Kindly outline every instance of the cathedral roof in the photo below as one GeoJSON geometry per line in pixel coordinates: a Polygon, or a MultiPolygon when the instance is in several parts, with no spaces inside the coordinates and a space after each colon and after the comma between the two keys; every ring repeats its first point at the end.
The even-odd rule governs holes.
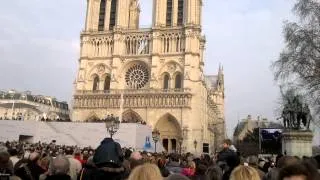
{"type": "Polygon", "coordinates": [[[0,100],[24,100],[41,104],[43,104],[51,106],[62,109],[64,109],[68,110],[68,104],[65,102],[59,102],[54,98],[46,96],[38,95],[32,95],[30,91],[22,92],[22,93],[14,91],[15,90],[12,90],[8,91],[0,91],[0,100]]]}

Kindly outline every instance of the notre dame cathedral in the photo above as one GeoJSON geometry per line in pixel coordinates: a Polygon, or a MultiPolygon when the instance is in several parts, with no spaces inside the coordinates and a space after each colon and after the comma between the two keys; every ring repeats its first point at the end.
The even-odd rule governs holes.
{"type": "Polygon", "coordinates": [[[206,40],[202,33],[201,21],[203,0],[153,0],[153,23],[151,28],[139,28],[140,7],[138,0],[87,0],[87,7],[85,27],[81,34],[81,50],[78,73],[75,84],[72,119],[74,121],[93,121],[97,119],[102,119],[108,114],[113,114],[119,117],[124,122],[143,122],[155,129],[159,129],[161,138],[160,142],[167,151],[171,152],[181,150],[185,152],[204,152],[211,153],[217,150],[225,137],[224,94],[224,76],[222,67],[219,68],[217,75],[204,75],[204,55],[206,40]]]}

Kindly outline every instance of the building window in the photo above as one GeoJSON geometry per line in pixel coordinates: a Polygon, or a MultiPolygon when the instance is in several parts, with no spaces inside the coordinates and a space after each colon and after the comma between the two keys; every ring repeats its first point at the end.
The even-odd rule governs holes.
{"type": "Polygon", "coordinates": [[[129,68],[126,73],[125,78],[126,83],[129,88],[134,89],[140,89],[146,86],[149,80],[149,72],[147,67],[141,64],[135,64],[129,68]]]}
{"type": "Polygon", "coordinates": [[[99,87],[99,77],[97,76],[96,75],[93,81],[93,91],[97,91],[99,87]]]}
{"type": "Polygon", "coordinates": [[[105,22],[106,8],[106,0],[101,0],[100,6],[99,19],[98,31],[103,31],[104,29],[105,22]]]}
{"type": "Polygon", "coordinates": [[[203,143],[203,153],[209,153],[209,144],[207,143],[203,143]]]}
{"type": "Polygon", "coordinates": [[[110,87],[111,79],[109,75],[107,75],[104,82],[104,90],[110,90],[110,87]]]}
{"type": "Polygon", "coordinates": [[[165,74],[164,79],[163,89],[169,89],[169,82],[170,78],[168,74],[165,74]]]}
{"type": "Polygon", "coordinates": [[[184,11],[184,0],[178,0],[178,14],[177,25],[179,26],[183,25],[184,11]]]}
{"type": "Polygon", "coordinates": [[[116,23],[117,6],[117,0],[112,0],[111,5],[110,19],[109,30],[113,30],[114,27],[116,23]]]}
{"type": "Polygon", "coordinates": [[[171,0],[167,0],[167,5],[166,20],[166,26],[169,27],[172,25],[172,15],[173,5],[173,1],[171,0]]]}
{"type": "Polygon", "coordinates": [[[175,80],[175,89],[181,89],[182,87],[182,81],[181,74],[180,73],[176,75],[175,80]]]}

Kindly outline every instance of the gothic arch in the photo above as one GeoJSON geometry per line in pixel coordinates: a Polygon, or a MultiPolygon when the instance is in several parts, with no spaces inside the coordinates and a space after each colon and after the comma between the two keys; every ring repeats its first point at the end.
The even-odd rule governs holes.
{"type": "Polygon", "coordinates": [[[136,112],[130,109],[130,110],[125,111],[122,115],[122,122],[127,123],[140,123],[144,122],[140,115],[136,112]]]}
{"type": "Polygon", "coordinates": [[[90,70],[88,74],[88,78],[86,79],[93,80],[92,78],[95,74],[99,76],[100,79],[103,75],[107,74],[111,74],[111,68],[105,64],[103,63],[99,63],[95,65],[90,69],[90,70]]]}
{"type": "Polygon", "coordinates": [[[92,83],[92,90],[95,91],[99,90],[99,87],[100,79],[98,75],[94,75],[94,77],[92,83]]]}
{"type": "Polygon", "coordinates": [[[182,65],[177,62],[173,60],[170,61],[166,63],[161,67],[158,75],[160,76],[161,75],[165,72],[168,72],[171,76],[175,74],[177,72],[179,72],[183,73],[183,69],[184,69],[182,65]]]}
{"type": "Polygon", "coordinates": [[[169,152],[176,151],[178,147],[178,141],[182,136],[182,132],[181,127],[178,121],[174,116],[169,113],[167,113],[160,118],[155,125],[155,129],[159,130],[160,134],[160,143],[162,143],[162,146],[169,152]]]}
{"type": "Polygon", "coordinates": [[[88,116],[85,121],[88,122],[94,122],[100,120],[99,116],[94,112],[91,112],[88,116]]]}
{"type": "Polygon", "coordinates": [[[112,89],[111,88],[111,74],[104,74],[104,76],[103,74],[101,79],[103,82],[103,90],[106,90],[104,91],[112,89]]]}
{"type": "Polygon", "coordinates": [[[176,72],[173,77],[174,79],[174,87],[175,89],[179,89],[183,88],[183,77],[181,72],[176,72]]]}
{"type": "Polygon", "coordinates": [[[161,77],[162,83],[162,88],[165,89],[169,89],[170,88],[170,84],[171,78],[169,73],[166,72],[165,71],[161,77]]]}

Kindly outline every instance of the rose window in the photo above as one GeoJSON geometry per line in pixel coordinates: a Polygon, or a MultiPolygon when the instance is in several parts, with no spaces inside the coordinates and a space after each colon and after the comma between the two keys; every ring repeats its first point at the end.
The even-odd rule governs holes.
{"type": "Polygon", "coordinates": [[[126,84],[131,88],[134,89],[138,89],[142,88],[148,83],[149,79],[149,74],[148,69],[144,66],[140,64],[135,64],[127,70],[125,77],[126,84]]]}

